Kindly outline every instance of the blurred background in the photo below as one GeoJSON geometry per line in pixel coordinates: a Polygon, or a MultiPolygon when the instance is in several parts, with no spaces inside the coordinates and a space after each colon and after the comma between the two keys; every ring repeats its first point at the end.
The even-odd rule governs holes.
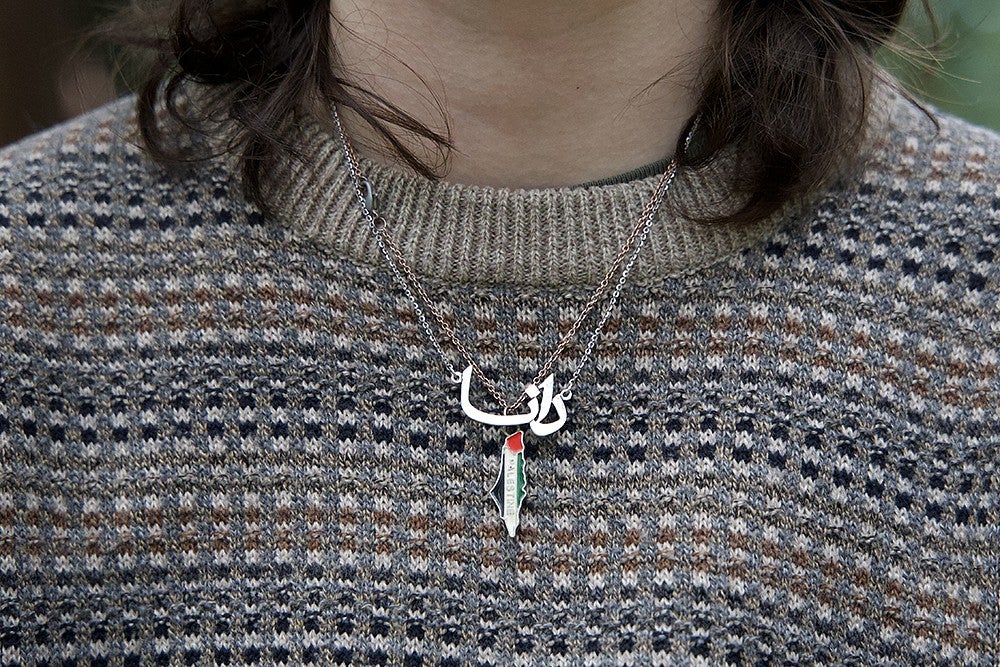
{"type": "MultiPolygon", "coordinates": [[[[126,77],[113,73],[112,57],[106,50],[80,49],[80,37],[103,19],[123,0],[0,0],[0,142],[1,146],[111,100],[129,89],[126,77]]],[[[885,51],[879,59],[898,75],[916,94],[939,107],[980,124],[1000,129],[1000,6],[1000,0],[930,0],[939,27],[938,46],[927,52],[926,47],[934,42],[934,35],[919,0],[912,0],[898,41],[915,54],[901,58],[885,51]]]]}

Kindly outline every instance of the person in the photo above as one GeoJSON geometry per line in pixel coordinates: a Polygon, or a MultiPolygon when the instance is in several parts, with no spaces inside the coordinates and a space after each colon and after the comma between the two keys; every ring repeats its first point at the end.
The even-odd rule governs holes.
{"type": "Polygon", "coordinates": [[[999,401],[998,134],[911,99],[872,54],[893,35],[906,2],[602,1],[500,3],[348,0],[251,3],[174,0],[120,16],[113,30],[150,50],[150,71],[135,94],[0,152],[0,534],[4,662],[28,664],[996,664],[998,627],[999,401]]]}

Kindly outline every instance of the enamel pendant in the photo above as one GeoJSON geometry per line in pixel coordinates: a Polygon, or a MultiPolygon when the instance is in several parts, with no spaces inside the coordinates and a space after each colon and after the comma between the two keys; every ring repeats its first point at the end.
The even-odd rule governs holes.
{"type": "Polygon", "coordinates": [[[526,482],[524,466],[524,458],[523,431],[518,431],[507,437],[502,449],[501,462],[498,478],[492,490],[492,497],[496,503],[510,537],[514,537],[519,523],[520,508],[526,493],[526,482]]]}
{"type": "MultiPolygon", "coordinates": [[[[503,426],[528,425],[535,435],[542,436],[553,434],[565,424],[567,413],[565,402],[573,396],[567,389],[555,395],[554,391],[554,376],[550,374],[540,385],[528,384],[525,388],[525,394],[529,397],[527,413],[513,415],[488,413],[475,408],[471,403],[469,397],[473,368],[469,365],[461,375],[461,403],[464,413],[473,420],[488,424],[503,426]],[[557,417],[550,421],[544,421],[554,408],[557,417]]],[[[523,431],[520,430],[508,436],[502,448],[499,474],[491,493],[510,536],[514,537],[520,521],[520,509],[526,493],[526,486],[523,431]]]]}

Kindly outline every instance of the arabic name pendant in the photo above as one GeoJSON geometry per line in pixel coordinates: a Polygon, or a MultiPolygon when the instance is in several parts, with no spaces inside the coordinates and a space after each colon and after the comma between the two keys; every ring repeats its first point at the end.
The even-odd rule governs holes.
{"type": "MultiPolygon", "coordinates": [[[[539,386],[533,383],[526,386],[525,391],[530,400],[527,413],[514,415],[486,413],[474,407],[469,398],[472,370],[470,365],[461,375],[461,404],[466,415],[479,422],[494,425],[511,426],[528,424],[532,432],[540,436],[549,435],[559,430],[565,423],[567,414],[565,402],[572,397],[568,390],[554,394],[554,376],[550,374],[539,386]],[[547,422],[543,421],[554,407],[557,415],[556,419],[547,422]]],[[[500,471],[491,492],[510,537],[514,537],[520,522],[521,505],[526,495],[526,485],[523,431],[519,430],[507,437],[501,449],[500,471]]]]}

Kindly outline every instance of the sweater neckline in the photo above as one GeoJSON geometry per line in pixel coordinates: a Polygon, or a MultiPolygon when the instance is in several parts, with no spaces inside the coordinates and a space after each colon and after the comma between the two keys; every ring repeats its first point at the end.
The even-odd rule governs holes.
{"type": "MultiPolygon", "coordinates": [[[[359,155],[359,168],[372,182],[378,211],[388,220],[391,233],[409,265],[423,279],[453,285],[511,285],[553,288],[598,284],[610,267],[656,187],[660,173],[619,182],[560,187],[509,188],[431,180],[402,167],[387,166],[359,155]]],[[[290,125],[288,139],[298,154],[282,160],[271,174],[271,202],[277,221],[295,235],[334,254],[359,263],[388,268],[366,220],[362,217],[341,144],[331,121],[304,114],[290,125]]],[[[653,221],[650,234],[630,273],[629,282],[643,282],[686,273],[715,263],[758,242],[802,209],[812,198],[799,198],[763,220],[750,224],[717,225],[691,221],[677,213],[678,202],[700,214],[728,210],[740,201],[728,178],[740,165],[738,149],[728,145],[704,166],[680,168],[653,221]]],[[[889,102],[876,103],[872,94],[873,106],[865,136],[866,146],[878,135],[888,115],[889,102]]]]}

